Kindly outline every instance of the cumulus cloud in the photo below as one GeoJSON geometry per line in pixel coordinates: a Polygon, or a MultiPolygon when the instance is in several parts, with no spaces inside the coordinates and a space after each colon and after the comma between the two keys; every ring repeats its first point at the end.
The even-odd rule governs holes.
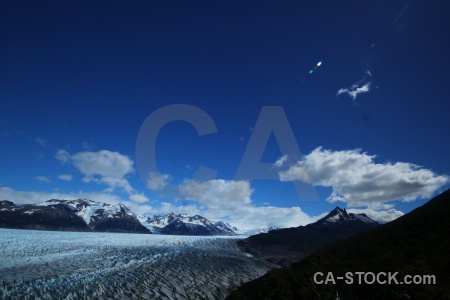
{"type": "Polygon", "coordinates": [[[287,208],[270,206],[264,206],[245,205],[238,207],[230,213],[230,223],[235,224],[241,230],[260,228],[265,228],[273,226],[286,227],[295,227],[308,224],[317,220],[317,218],[308,216],[307,214],[302,211],[300,207],[291,207],[287,208]]]}
{"type": "Polygon", "coordinates": [[[130,194],[136,193],[134,189],[125,177],[127,175],[134,172],[133,164],[134,162],[127,156],[114,151],[104,150],[96,152],[79,152],[71,155],[65,150],[58,150],[55,156],[55,158],[64,164],[70,162],[84,175],[83,182],[96,182],[100,184],[104,184],[108,186],[105,190],[105,192],[111,192],[117,189],[121,189],[130,194]]]}
{"type": "Polygon", "coordinates": [[[33,177],[37,180],[43,182],[51,182],[51,181],[48,177],[42,176],[35,176],[37,177],[33,177]]]}
{"type": "Polygon", "coordinates": [[[354,100],[356,99],[359,94],[370,92],[371,82],[367,82],[367,77],[371,77],[372,73],[371,75],[370,69],[365,72],[366,75],[362,79],[351,86],[351,87],[347,88],[343,88],[339,89],[336,95],[337,96],[341,95],[342,94],[347,94],[354,100]]]}
{"type": "MultiPolygon", "coordinates": [[[[173,203],[165,202],[161,202],[159,207],[155,207],[154,213],[163,215],[168,214],[172,212],[176,214],[180,214],[184,213],[190,215],[200,215],[204,216],[208,218],[204,213],[206,211],[202,211],[196,204],[174,205],[173,203]]],[[[214,218],[210,220],[215,220],[214,218]]]]}
{"type": "Polygon", "coordinates": [[[394,200],[413,201],[419,198],[425,198],[429,197],[449,181],[449,177],[435,174],[431,171],[410,163],[397,162],[380,164],[373,161],[375,157],[357,150],[336,151],[324,150],[320,146],[287,170],[279,173],[280,181],[300,180],[314,185],[332,187],[333,191],[327,201],[331,202],[340,201],[348,202],[350,206],[362,206],[378,202],[385,202],[394,200]]]}
{"type": "MultiPolygon", "coordinates": [[[[243,180],[239,181],[218,179],[202,182],[191,180],[185,180],[179,187],[180,194],[185,197],[185,199],[194,201],[200,204],[203,209],[199,210],[196,205],[182,207],[183,209],[200,214],[212,220],[221,220],[225,219],[232,224],[243,230],[259,228],[264,228],[272,226],[289,227],[304,225],[313,222],[317,218],[310,217],[298,207],[291,207],[287,208],[271,206],[257,206],[252,203],[251,196],[253,191],[248,181],[243,180]]],[[[176,210],[173,206],[166,204],[165,211],[172,210],[176,210]]]]}
{"type": "Polygon", "coordinates": [[[70,174],[60,174],[59,176],[58,174],[58,179],[67,181],[71,181],[73,178],[74,177],[70,174]]]}
{"type": "Polygon", "coordinates": [[[179,186],[179,190],[182,196],[183,196],[188,200],[195,200],[202,204],[207,205],[210,207],[215,206],[225,206],[234,205],[237,203],[247,204],[251,202],[250,195],[251,197],[252,190],[249,182],[244,180],[239,181],[219,179],[209,180],[210,181],[201,182],[194,180],[186,180],[179,186]]]}
{"type": "Polygon", "coordinates": [[[298,207],[294,207],[286,208],[270,206],[256,206],[252,204],[246,204],[242,203],[233,205],[217,206],[204,206],[201,210],[196,204],[176,205],[168,202],[164,202],[158,207],[153,207],[155,214],[166,214],[173,212],[177,214],[182,213],[186,213],[190,215],[198,214],[214,221],[221,220],[225,220],[234,226],[243,231],[260,228],[267,228],[271,226],[288,227],[294,227],[308,224],[317,220],[319,217],[310,217],[298,207]]]}
{"type": "Polygon", "coordinates": [[[116,152],[106,150],[102,150],[97,152],[81,152],[74,154],[71,158],[75,166],[79,171],[88,176],[100,175],[106,177],[120,178],[133,171],[133,161],[126,156],[116,152]]]}
{"type": "MultiPolygon", "coordinates": [[[[168,202],[161,202],[155,207],[143,202],[148,200],[146,196],[142,194],[134,194],[129,196],[129,200],[123,199],[116,195],[102,192],[82,192],[65,193],[53,192],[49,193],[32,191],[17,191],[7,187],[0,187],[0,199],[10,200],[17,204],[40,203],[50,199],[63,199],[67,200],[86,199],[113,204],[122,203],[132,210],[135,214],[150,215],[163,215],[173,212],[177,214],[184,213],[191,215],[201,215],[213,221],[225,220],[243,231],[260,228],[266,228],[271,226],[290,227],[294,227],[311,223],[326,215],[326,212],[318,216],[312,217],[303,212],[300,207],[288,207],[288,208],[269,206],[256,206],[251,203],[244,203],[244,201],[230,205],[219,206],[215,205],[197,205],[196,203],[179,205],[168,202]]],[[[358,212],[367,212],[359,210],[358,212]]],[[[366,213],[371,217],[370,213],[366,213]]]]}
{"type": "Polygon", "coordinates": [[[148,188],[154,191],[161,190],[166,186],[169,184],[169,180],[171,179],[170,175],[166,174],[162,174],[157,172],[150,172],[148,177],[147,180],[146,184],[148,188]]]}
{"type": "Polygon", "coordinates": [[[335,151],[325,150],[319,147],[292,166],[287,171],[279,172],[280,181],[287,181],[300,180],[318,186],[332,187],[332,193],[328,198],[328,202],[342,201],[347,202],[351,206],[362,206],[396,200],[413,201],[419,198],[426,198],[431,196],[440,188],[449,182],[449,176],[438,175],[429,170],[413,164],[401,162],[393,163],[374,163],[374,157],[358,150],[335,151]]]}

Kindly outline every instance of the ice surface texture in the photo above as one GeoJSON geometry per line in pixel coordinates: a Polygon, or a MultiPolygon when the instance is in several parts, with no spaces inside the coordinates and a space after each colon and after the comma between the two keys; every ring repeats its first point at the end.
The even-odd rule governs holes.
{"type": "Polygon", "coordinates": [[[236,238],[222,237],[144,235],[134,234],[82,232],[59,232],[9,229],[0,229],[0,298],[5,299],[148,299],[224,299],[229,290],[245,282],[263,275],[274,266],[247,256],[239,251],[235,243],[236,238]]]}

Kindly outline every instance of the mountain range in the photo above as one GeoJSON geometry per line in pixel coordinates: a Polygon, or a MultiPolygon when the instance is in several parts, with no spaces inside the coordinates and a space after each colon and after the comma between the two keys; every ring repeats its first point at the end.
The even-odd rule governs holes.
{"type": "MultiPolygon", "coordinates": [[[[450,189],[432,199],[422,206],[395,220],[349,238],[332,244],[287,267],[272,270],[263,276],[255,280],[244,284],[232,293],[227,299],[362,299],[450,299],[450,257],[448,253],[450,246],[450,189]],[[392,274],[396,280],[389,283],[386,276],[379,277],[387,282],[367,284],[363,282],[359,283],[357,272],[366,272],[363,274],[392,274]],[[425,276],[434,276],[436,282],[429,284],[406,284],[406,275],[425,280],[425,276]],[[337,280],[321,284],[313,282],[314,275],[318,272],[322,272],[326,276],[331,275],[337,280]],[[346,278],[349,273],[353,275],[354,283],[350,284],[338,278],[346,278]]],[[[368,275],[368,280],[371,281],[372,277],[368,275]]]]}
{"type": "Polygon", "coordinates": [[[16,205],[12,202],[8,201],[0,201],[0,227],[24,229],[53,230],[76,231],[119,232],[140,233],[145,233],[150,234],[151,232],[141,224],[133,213],[124,204],[118,204],[114,205],[88,200],[63,200],[53,199],[37,204],[16,205]]]}
{"type": "Polygon", "coordinates": [[[137,216],[140,222],[153,233],[176,235],[225,235],[232,236],[236,235],[237,228],[233,227],[229,224],[224,222],[213,222],[199,215],[189,216],[186,214],[177,214],[171,213],[163,216],[155,216],[151,217],[137,216]]]}
{"type": "Polygon", "coordinates": [[[174,235],[221,235],[232,236],[236,235],[237,228],[233,227],[229,224],[224,222],[213,222],[199,215],[191,216],[184,214],[177,215],[173,213],[163,216],[144,217],[135,215],[123,204],[110,204],[88,200],[63,200],[53,199],[37,204],[15,205],[12,201],[0,201],[0,227],[9,228],[47,230],[82,231],[113,232],[144,233],[150,234],[152,233],[174,235]]]}
{"type": "Polygon", "coordinates": [[[344,239],[367,230],[377,227],[380,223],[372,220],[364,214],[355,214],[349,213],[344,209],[337,207],[324,217],[313,223],[303,226],[275,230],[271,230],[267,233],[261,233],[237,242],[242,251],[247,252],[257,257],[268,261],[274,263],[285,266],[293,262],[298,261],[315,251],[338,240],[344,239]]]}

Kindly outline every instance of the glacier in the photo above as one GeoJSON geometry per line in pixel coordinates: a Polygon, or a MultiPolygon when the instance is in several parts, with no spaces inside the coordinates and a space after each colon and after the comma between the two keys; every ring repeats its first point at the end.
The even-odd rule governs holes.
{"type": "Polygon", "coordinates": [[[233,288],[263,275],[276,266],[252,257],[237,248],[236,241],[243,237],[152,235],[145,235],[124,233],[76,232],[43,231],[10,229],[0,229],[0,299],[78,299],[82,298],[97,299],[224,299],[233,288]]]}

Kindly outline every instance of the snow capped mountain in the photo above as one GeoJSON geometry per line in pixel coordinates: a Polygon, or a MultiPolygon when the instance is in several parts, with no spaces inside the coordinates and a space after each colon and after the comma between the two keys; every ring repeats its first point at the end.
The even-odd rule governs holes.
{"type": "Polygon", "coordinates": [[[29,204],[17,206],[11,201],[0,201],[0,227],[12,228],[58,230],[83,231],[114,232],[153,233],[176,235],[219,235],[232,236],[236,235],[236,228],[225,222],[213,222],[199,215],[191,216],[184,214],[177,215],[173,213],[163,216],[146,217],[142,216],[136,217],[124,204],[110,204],[81,199],[75,200],[66,200],[53,199],[37,204],[29,204]]]}
{"type": "Polygon", "coordinates": [[[167,234],[190,235],[221,235],[234,236],[236,234],[233,228],[230,224],[223,222],[213,222],[199,215],[191,216],[184,214],[175,215],[174,212],[166,215],[149,217],[139,216],[138,219],[142,225],[152,231],[152,233],[167,234]]]}
{"type": "Polygon", "coordinates": [[[366,229],[381,225],[382,224],[371,219],[365,214],[359,214],[347,213],[345,208],[337,207],[324,217],[313,224],[307,225],[315,228],[324,227],[341,227],[345,226],[349,227],[354,227],[358,232],[360,227],[366,229]]]}
{"type": "Polygon", "coordinates": [[[75,213],[79,216],[91,227],[95,226],[102,218],[120,218],[126,216],[133,217],[134,215],[125,205],[121,204],[116,204],[114,205],[100,202],[96,202],[91,200],[84,200],[80,199],[76,200],[64,200],[52,199],[36,205],[41,206],[45,206],[61,204],[67,206],[75,213]]]}
{"type": "Polygon", "coordinates": [[[82,231],[92,231],[92,229],[85,223],[83,219],[78,216],[67,206],[60,204],[45,206],[40,206],[32,204],[24,205],[16,205],[10,201],[0,201],[0,227],[5,228],[27,229],[42,230],[82,231]]]}
{"type": "Polygon", "coordinates": [[[282,265],[287,265],[303,258],[316,250],[335,242],[371,229],[381,224],[372,220],[364,214],[355,214],[349,213],[344,209],[337,207],[321,219],[309,225],[290,228],[271,230],[267,233],[260,233],[243,240],[236,242],[243,251],[248,252],[257,257],[282,265]]]}
{"type": "Polygon", "coordinates": [[[64,205],[70,209],[77,215],[82,218],[89,227],[95,231],[128,232],[151,233],[148,229],[141,225],[141,224],[134,214],[123,204],[113,204],[115,205],[89,200],[84,200],[80,199],[76,200],[64,200],[52,199],[37,205],[41,206],[64,205]]]}
{"type": "Polygon", "coordinates": [[[2,218],[1,227],[16,228],[39,229],[83,231],[117,232],[146,233],[151,233],[148,229],[142,226],[134,214],[124,204],[118,204],[114,205],[88,200],[63,200],[53,199],[37,204],[30,204],[17,206],[13,203],[8,201],[2,201],[2,218]]]}

